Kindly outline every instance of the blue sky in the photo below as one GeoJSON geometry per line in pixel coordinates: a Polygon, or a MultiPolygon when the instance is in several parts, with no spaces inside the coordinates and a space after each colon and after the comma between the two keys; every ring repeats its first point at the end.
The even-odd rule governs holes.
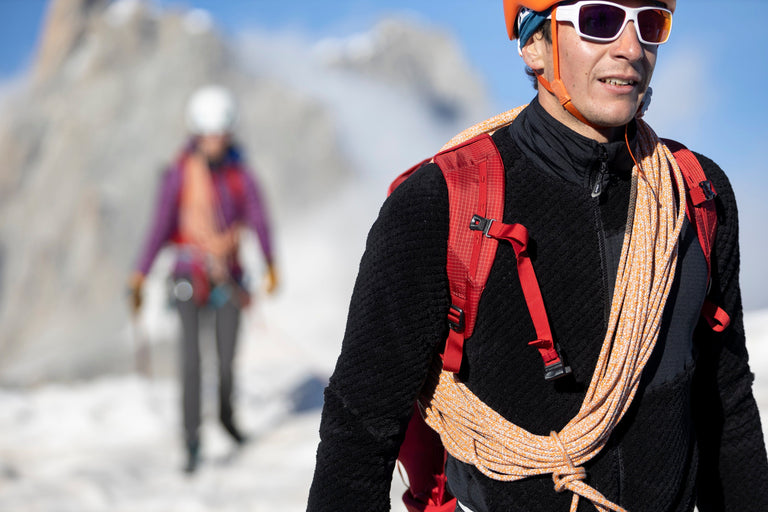
{"type": "MultiPolygon", "coordinates": [[[[766,89],[768,81],[768,4],[765,0],[679,0],[674,22],[672,38],[660,51],[654,82],[654,101],[647,118],[660,135],[680,140],[693,149],[706,154],[720,164],[730,176],[739,199],[742,227],[743,265],[756,270],[760,290],[768,281],[768,271],[762,263],[768,247],[768,231],[764,225],[768,212],[768,202],[764,199],[768,185],[764,149],[768,136],[766,89]]],[[[179,4],[207,9],[226,33],[233,34],[249,29],[296,32],[311,40],[329,36],[344,36],[367,30],[384,15],[403,13],[431,25],[443,27],[455,35],[470,61],[487,85],[495,110],[500,111],[528,102],[533,93],[513,44],[506,39],[501,0],[423,0],[336,0],[332,2],[251,0],[154,0],[164,5],[179,4]]],[[[0,0],[0,83],[22,73],[32,55],[47,2],[43,0],[0,0]]],[[[762,292],[762,297],[752,303],[768,308],[768,292],[762,292]]]]}
{"type": "MultiPolygon", "coordinates": [[[[766,111],[764,91],[768,78],[768,32],[765,28],[768,17],[768,3],[764,0],[730,0],[726,3],[710,0],[680,0],[674,22],[673,37],[660,53],[656,82],[674,75],[665,64],[684,59],[695,76],[680,76],[681,82],[671,86],[676,93],[701,100],[691,123],[664,121],[665,135],[681,139],[696,149],[715,150],[715,161],[736,146],[746,154],[751,151],[742,144],[747,139],[763,140],[768,136],[763,119],[766,111]],[[728,5],[730,10],[744,15],[726,15],[721,5],[728,5]]],[[[484,79],[498,109],[509,108],[528,101],[532,92],[522,73],[522,64],[506,38],[500,0],[464,1],[351,0],[278,2],[263,0],[155,0],[165,5],[180,4],[208,9],[225,31],[232,33],[249,28],[300,32],[310,37],[346,35],[365,30],[384,14],[407,13],[427,23],[443,27],[453,32],[484,79]]],[[[47,2],[43,0],[0,0],[0,80],[6,79],[23,70],[32,54],[47,2]]],[[[683,67],[669,65],[678,71],[683,67]]]]}

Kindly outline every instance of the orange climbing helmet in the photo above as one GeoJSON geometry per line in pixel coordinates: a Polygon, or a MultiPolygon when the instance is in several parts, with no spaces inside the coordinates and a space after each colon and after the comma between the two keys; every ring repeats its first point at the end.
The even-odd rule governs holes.
{"type": "MultiPolygon", "coordinates": [[[[562,2],[562,0],[503,0],[504,10],[508,35],[511,40],[516,39],[515,29],[515,25],[519,11],[523,7],[531,9],[538,12],[544,11],[557,4],[562,2]]],[[[676,0],[664,0],[663,2],[670,11],[675,12],[676,0]]]]}

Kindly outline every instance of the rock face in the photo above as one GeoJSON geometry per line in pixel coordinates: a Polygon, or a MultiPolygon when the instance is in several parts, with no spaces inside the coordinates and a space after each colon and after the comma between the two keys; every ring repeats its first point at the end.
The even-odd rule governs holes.
{"type": "MultiPolygon", "coordinates": [[[[309,94],[267,69],[253,70],[235,44],[219,35],[211,17],[202,11],[162,11],[140,0],[53,0],[35,61],[23,86],[0,104],[0,152],[4,160],[0,177],[0,384],[25,384],[44,380],[83,377],[126,368],[130,353],[124,286],[151,215],[159,174],[185,140],[184,103],[195,88],[208,83],[222,83],[234,91],[241,107],[237,133],[265,188],[273,216],[287,232],[291,218],[300,218],[352,176],[355,165],[348,149],[357,145],[339,130],[335,108],[320,96],[309,94]]],[[[455,79],[460,75],[471,75],[445,35],[430,41],[409,40],[418,30],[394,23],[381,25],[373,33],[375,51],[364,56],[345,53],[325,54],[319,65],[392,84],[411,94],[440,125],[469,111],[469,95],[485,96],[479,84],[455,79]]],[[[370,137],[370,130],[361,129],[359,137],[370,137]]]]}
{"type": "Polygon", "coordinates": [[[70,0],[54,2],[50,5],[33,72],[36,80],[44,82],[56,74],[63,64],[77,47],[86,33],[91,15],[103,7],[103,3],[98,0],[70,0]]]}
{"type": "Polygon", "coordinates": [[[462,119],[469,114],[479,99],[485,98],[485,93],[475,73],[468,67],[461,50],[453,38],[439,30],[419,28],[401,20],[390,19],[380,22],[371,32],[340,40],[329,40],[318,46],[318,51],[329,66],[350,71],[371,78],[377,82],[400,88],[417,96],[436,118],[449,123],[462,119]]]}
{"type": "Polygon", "coordinates": [[[29,86],[6,103],[0,122],[0,151],[6,161],[0,176],[0,326],[0,373],[13,381],[61,376],[69,377],[109,367],[125,309],[123,287],[150,215],[159,173],[185,139],[183,117],[185,101],[196,87],[213,82],[226,84],[236,93],[241,109],[238,133],[271,198],[280,196],[281,202],[271,201],[273,209],[288,209],[328,190],[349,171],[335,139],[329,113],[315,101],[291,92],[270,78],[246,75],[209,20],[200,12],[157,13],[141,1],[59,0],[52,2],[29,86]],[[302,125],[308,141],[297,153],[292,135],[302,125]]]}

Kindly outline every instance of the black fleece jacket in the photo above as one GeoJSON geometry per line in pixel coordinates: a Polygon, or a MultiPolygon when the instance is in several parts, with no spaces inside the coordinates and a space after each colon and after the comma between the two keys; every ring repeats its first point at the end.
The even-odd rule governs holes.
{"type": "MultiPolygon", "coordinates": [[[[573,377],[546,383],[541,358],[528,343],[536,337],[519,283],[513,248],[501,243],[479,306],[474,334],[467,342],[460,377],[477,396],[508,420],[538,435],[561,429],[579,411],[603,341],[628,210],[632,162],[624,142],[601,144],[580,136],[552,119],[535,100],[511,126],[493,135],[506,168],[505,222],[525,224],[531,236],[530,251],[555,338],[573,370],[573,377]]],[[[730,328],[718,335],[697,321],[707,287],[706,261],[693,230],[688,225],[681,236],[677,274],[664,315],[660,337],[632,406],[601,453],[586,464],[588,483],[612,501],[633,512],[691,511],[697,503],[700,511],[768,511],[768,462],[746,354],[738,278],[739,262],[736,202],[726,176],[710,159],[697,155],[717,191],[718,231],[713,256],[712,297],[733,317],[730,328]]],[[[315,475],[310,492],[308,511],[387,511],[393,467],[413,403],[424,382],[430,363],[447,336],[446,314],[451,301],[445,268],[448,227],[448,198],[446,184],[438,167],[431,163],[418,171],[389,196],[370,232],[351,303],[342,350],[325,395],[315,475]]],[[[447,468],[450,490],[474,512],[569,511],[570,493],[556,494],[550,475],[511,482],[494,481],[470,466],[449,457],[447,468]]],[[[594,509],[588,501],[581,500],[579,511],[594,509]]]]}

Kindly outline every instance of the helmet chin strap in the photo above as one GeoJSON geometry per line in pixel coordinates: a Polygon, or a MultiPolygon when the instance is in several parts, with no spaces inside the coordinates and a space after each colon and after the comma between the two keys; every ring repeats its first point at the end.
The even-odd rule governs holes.
{"type": "Polygon", "coordinates": [[[556,16],[556,6],[551,13],[551,31],[553,55],[553,70],[554,78],[551,83],[540,74],[536,75],[537,80],[546,90],[555,95],[562,106],[566,110],[583,123],[593,128],[600,130],[607,128],[607,127],[594,124],[585,118],[573,104],[570,96],[560,76],[560,64],[558,40],[558,32],[556,16]]]}

